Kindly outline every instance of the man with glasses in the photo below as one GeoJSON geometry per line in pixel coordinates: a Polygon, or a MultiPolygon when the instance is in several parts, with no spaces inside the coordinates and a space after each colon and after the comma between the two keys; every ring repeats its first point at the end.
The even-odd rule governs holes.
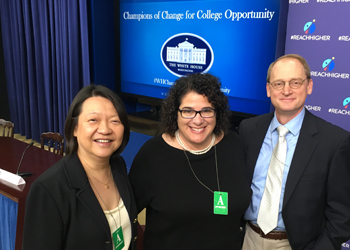
{"type": "Polygon", "coordinates": [[[313,89],[313,82],[310,75],[310,69],[305,59],[299,55],[291,54],[280,57],[271,64],[268,70],[266,90],[275,108],[275,112],[242,121],[240,128],[240,135],[244,142],[245,146],[248,176],[253,193],[250,205],[244,216],[247,222],[243,250],[304,250],[308,249],[323,250],[330,250],[341,249],[341,244],[350,238],[350,133],[312,114],[303,107],[307,96],[311,94],[313,89]]]}

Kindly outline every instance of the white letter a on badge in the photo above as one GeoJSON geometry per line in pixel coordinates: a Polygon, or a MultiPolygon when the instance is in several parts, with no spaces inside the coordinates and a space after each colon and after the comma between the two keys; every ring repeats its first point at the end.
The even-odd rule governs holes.
{"type": "Polygon", "coordinates": [[[217,205],[220,205],[218,204],[223,205],[224,205],[222,198],[222,197],[220,194],[217,205]]]}

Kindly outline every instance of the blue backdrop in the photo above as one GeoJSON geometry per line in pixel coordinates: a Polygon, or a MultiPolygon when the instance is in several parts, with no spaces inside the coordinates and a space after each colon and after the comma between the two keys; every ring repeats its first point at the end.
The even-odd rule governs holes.
{"type": "MultiPolygon", "coordinates": [[[[306,0],[304,1],[290,1],[288,17],[286,46],[285,51],[286,54],[293,53],[300,54],[307,60],[311,70],[311,77],[313,80],[313,93],[307,98],[305,107],[314,114],[349,131],[350,131],[350,109],[349,105],[350,99],[350,36],[349,29],[344,28],[350,26],[350,21],[349,17],[350,9],[350,3],[338,0],[332,1],[306,0]]],[[[350,241],[343,243],[342,250],[350,249],[350,241]]]]}
{"type": "Polygon", "coordinates": [[[350,99],[350,35],[349,31],[350,21],[349,17],[350,9],[350,3],[338,0],[334,1],[326,1],[308,0],[306,1],[295,1],[290,4],[288,17],[287,34],[285,53],[296,53],[301,55],[307,60],[311,70],[311,77],[314,83],[313,93],[306,99],[306,108],[316,115],[332,123],[350,131],[350,109],[349,105],[350,99]]]}
{"type": "MultiPolygon", "coordinates": [[[[165,98],[169,87],[179,77],[167,69],[164,64],[164,51],[170,46],[167,42],[180,34],[193,34],[184,36],[182,40],[172,43],[170,47],[177,47],[182,42],[188,42],[194,46],[193,50],[207,48],[207,60],[211,60],[212,65],[207,71],[221,79],[223,92],[228,96],[230,105],[232,110],[246,113],[259,114],[270,112],[270,101],[266,95],[266,71],[269,65],[275,58],[277,33],[281,0],[220,1],[212,0],[190,1],[158,1],[152,0],[144,1],[120,0],[120,9],[121,83],[121,88],[123,92],[159,98],[165,98]],[[208,52],[211,48],[213,54],[209,57],[208,52]],[[202,39],[192,39],[198,36],[202,39]]],[[[192,63],[182,63],[186,66],[191,67],[192,63]]],[[[190,68],[188,73],[193,73],[190,68]]]]}

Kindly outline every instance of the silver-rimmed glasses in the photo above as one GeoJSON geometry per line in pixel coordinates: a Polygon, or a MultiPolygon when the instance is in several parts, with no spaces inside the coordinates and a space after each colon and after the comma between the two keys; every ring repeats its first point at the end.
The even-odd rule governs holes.
{"type": "Polygon", "coordinates": [[[308,77],[303,80],[300,78],[292,79],[288,82],[287,82],[280,80],[275,81],[269,84],[276,90],[281,90],[285,87],[286,83],[288,83],[291,89],[296,89],[300,88],[303,84],[304,81],[308,79],[308,77]]]}

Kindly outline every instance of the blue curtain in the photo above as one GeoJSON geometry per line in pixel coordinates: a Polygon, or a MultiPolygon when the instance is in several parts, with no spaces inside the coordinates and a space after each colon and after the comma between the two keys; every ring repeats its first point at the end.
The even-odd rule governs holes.
{"type": "Polygon", "coordinates": [[[86,0],[0,0],[0,10],[3,39],[5,66],[8,90],[11,120],[15,125],[15,132],[38,141],[41,133],[51,131],[63,134],[64,122],[70,104],[77,92],[84,86],[90,84],[89,65],[88,31],[87,6],[86,0]]]}
{"type": "Polygon", "coordinates": [[[0,250],[13,250],[15,249],[16,227],[17,221],[18,203],[0,194],[0,222],[1,220],[0,227],[0,250]]]}

